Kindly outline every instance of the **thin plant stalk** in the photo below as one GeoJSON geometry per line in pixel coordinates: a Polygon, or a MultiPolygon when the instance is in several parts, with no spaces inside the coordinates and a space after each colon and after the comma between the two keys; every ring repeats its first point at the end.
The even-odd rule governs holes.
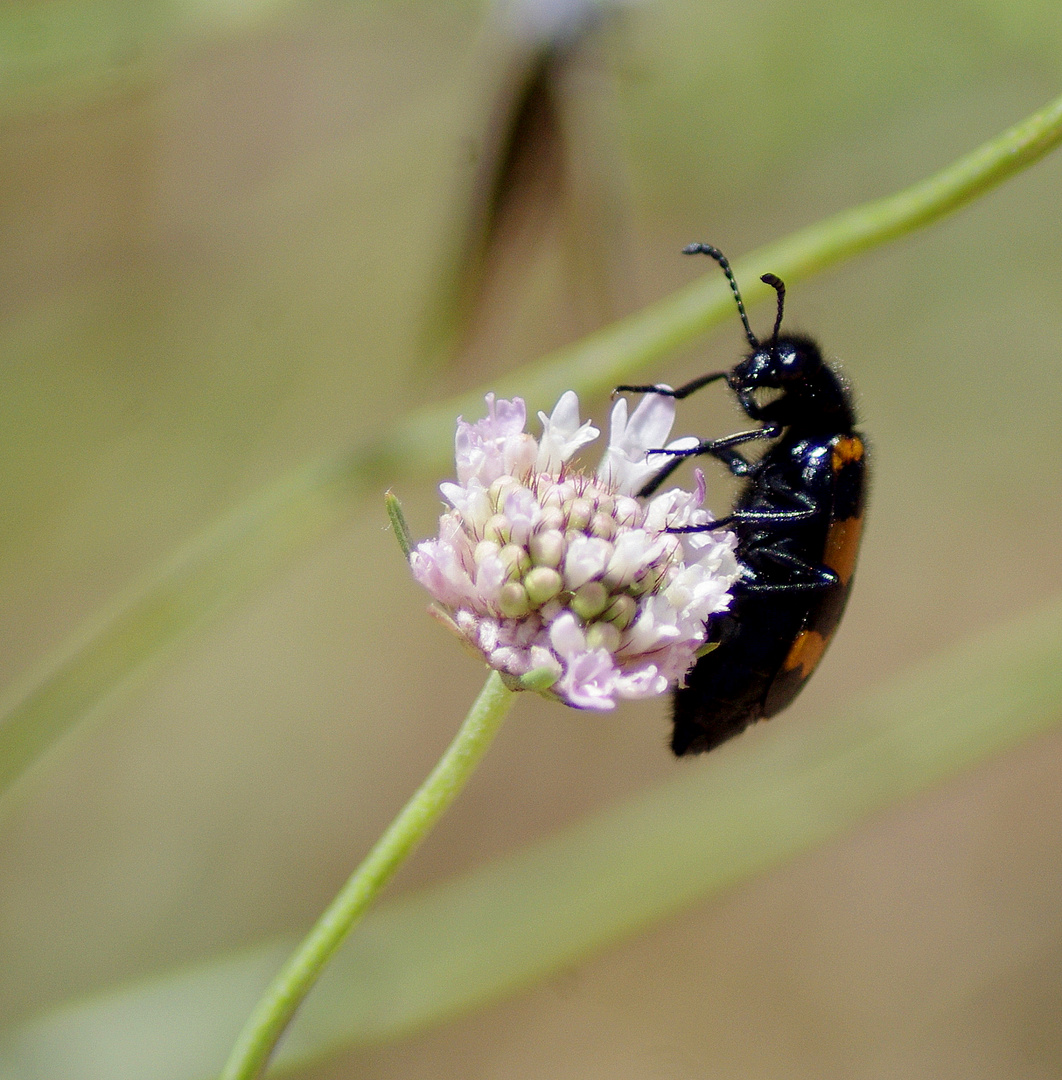
{"type": "Polygon", "coordinates": [[[497,672],[491,673],[455,737],[435,768],[373,847],[270,984],[245,1024],[221,1073],[219,1080],[253,1080],[261,1074],[282,1034],[335,952],[406,858],[412,853],[460,792],[489,747],[513,703],[515,693],[506,688],[497,672]]]}

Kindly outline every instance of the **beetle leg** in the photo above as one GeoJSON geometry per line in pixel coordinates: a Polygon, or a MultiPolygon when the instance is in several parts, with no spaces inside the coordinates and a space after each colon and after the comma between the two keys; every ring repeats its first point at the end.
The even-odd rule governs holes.
{"type": "MultiPolygon", "coordinates": [[[[675,456],[656,474],[643,487],[638,493],[638,497],[648,497],[655,493],[662,484],[675,472],[685,459],[683,456],[675,456]]],[[[647,453],[671,453],[667,451],[650,451],[647,453]]]]}
{"type": "Polygon", "coordinates": [[[656,449],[647,450],[647,454],[668,454],[680,457],[687,457],[711,455],[725,461],[728,455],[722,453],[734,447],[755,441],[777,438],[782,432],[782,424],[769,424],[762,427],[739,432],[715,440],[705,440],[694,446],[684,448],[656,449]]]}
{"type": "Polygon", "coordinates": [[[699,377],[677,388],[672,389],[659,384],[639,385],[619,385],[613,391],[613,396],[621,392],[640,393],[646,394],[650,393],[671,397],[677,400],[683,399],[706,385],[727,377],[730,371],[720,371],[699,377]]]}
{"type": "Polygon", "coordinates": [[[692,534],[709,532],[717,530],[722,528],[726,528],[733,519],[735,515],[731,514],[718,519],[694,525],[679,526],[675,526],[664,529],[667,534],[692,534]]]}
{"type": "Polygon", "coordinates": [[[813,506],[795,510],[736,510],[727,516],[729,520],[756,524],[775,525],[803,522],[813,518],[824,511],[819,507],[813,506]]]}
{"type": "Polygon", "coordinates": [[[776,508],[762,509],[736,509],[728,516],[729,520],[753,524],[772,525],[794,524],[804,522],[828,512],[828,508],[807,493],[795,489],[778,478],[767,475],[762,478],[763,485],[782,500],[787,501],[793,509],[776,508]]]}
{"type": "Polygon", "coordinates": [[[797,505],[798,509],[766,509],[760,510],[736,509],[724,517],[698,525],[677,526],[665,530],[670,533],[685,534],[712,531],[719,528],[728,526],[735,522],[778,526],[805,522],[825,512],[823,506],[805,493],[794,490],[776,480],[767,484],[776,494],[786,497],[792,503],[797,505]]]}
{"type": "Polygon", "coordinates": [[[671,455],[672,459],[638,493],[640,497],[647,497],[653,494],[659,487],[678,467],[686,457],[711,455],[724,463],[734,476],[746,476],[756,467],[733,448],[757,440],[776,438],[781,432],[783,426],[775,424],[751,430],[740,432],[715,440],[706,440],[693,447],[678,449],[649,449],[647,455],[664,454],[671,455]]]}
{"type": "Polygon", "coordinates": [[[821,509],[821,503],[806,492],[795,488],[776,475],[766,474],[763,479],[763,485],[776,495],[803,509],[821,509]]]}
{"type": "Polygon", "coordinates": [[[766,561],[788,568],[805,579],[780,582],[764,581],[764,576],[746,561],[746,575],[742,582],[742,587],[746,592],[769,593],[786,593],[805,592],[833,587],[840,584],[840,579],[834,571],[825,566],[812,564],[783,548],[775,546],[760,548],[753,553],[757,561],[766,561]]]}
{"type": "Polygon", "coordinates": [[[743,581],[735,584],[735,588],[739,585],[742,592],[749,593],[779,595],[806,593],[815,591],[830,587],[837,582],[825,580],[821,581],[775,583],[767,582],[743,581]]]}

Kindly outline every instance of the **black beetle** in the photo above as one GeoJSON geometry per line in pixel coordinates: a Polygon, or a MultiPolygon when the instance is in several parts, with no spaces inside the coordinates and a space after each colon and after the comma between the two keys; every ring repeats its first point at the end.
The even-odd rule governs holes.
{"type": "Polygon", "coordinates": [[[734,585],[731,609],[712,623],[712,649],[701,656],[674,693],[673,750],[677,756],[711,750],[759,719],[771,717],[790,704],[815,669],[838,625],[850,591],[863,523],[867,472],[867,447],[856,425],[850,388],[824,361],[815,341],[800,334],[780,334],[785,292],[783,281],[769,274],[760,279],[777,290],[777,314],[771,339],[761,344],[752,332],[734,275],[724,255],[711,245],[693,244],[684,253],[704,253],[719,262],[731,286],[752,352],[732,369],[704,375],[674,390],[660,386],[620,386],[617,391],[666,394],[680,400],[709,383],[725,380],[748,417],[764,425],[679,452],[642,490],[641,495],[651,495],[687,456],[712,455],[746,481],[729,515],[689,531],[728,527],[735,532],[742,575],[734,585]],[[762,457],[750,462],[735,448],[756,440],[775,440],[762,457]]]}

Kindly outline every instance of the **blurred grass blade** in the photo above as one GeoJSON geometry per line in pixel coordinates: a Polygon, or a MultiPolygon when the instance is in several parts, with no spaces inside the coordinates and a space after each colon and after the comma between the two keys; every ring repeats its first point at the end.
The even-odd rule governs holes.
{"type": "MultiPolygon", "coordinates": [[[[384,478],[381,487],[406,474],[440,475],[450,463],[455,415],[471,415],[482,407],[482,389],[410,413],[381,440],[325,462],[312,463],[259,494],[201,536],[122,599],[13,690],[0,705],[0,794],[62,735],[174,643],[266,579],[284,559],[307,547],[328,527],[352,511],[356,492],[384,478]]],[[[841,213],[736,262],[735,269],[749,302],[771,291],[758,277],[770,270],[792,283],[820,269],[942,217],[1042,157],[1062,140],[1062,97],[942,171],[897,194],[841,213]]],[[[640,368],[694,338],[731,313],[731,298],[724,278],[713,272],[653,305],[496,382],[492,388],[502,396],[521,394],[532,409],[549,406],[568,387],[584,394],[605,391],[635,375],[640,368]]]]}
{"type": "Polygon", "coordinates": [[[567,306],[578,300],[585,330],[612,319],[625,305],[631,261],[627,240],[631,225],[628,170],[617,123],[618,92],[604,71],[603,30],[622,8],[612,0],[558,5],[552,0],[507,0],[497,5],[476,66],[486,72],[481,96],[490,100],[475,133],[476,167],[449,217],[452,226],[438,267],[421,334],[422,360],[448,363],[478,341],[495,347],[497,320],[506,318],[515,280],[529,280],[532,267],[549,244],[563,241],[570,284],[567,306]]]}
{"type": "Polygon", "coordinates": [[[473,178],[449,217],[452,226],[443,257],[433,276],[434,283],[421,335],[422,359],[449,363],[468,340],[477,317],[482,320],[490,280],[498,275],[488,273],[488,263],[497,263],[511,250],[511,261],[524,261],[533,256],[563,194],[563,156],[554,86],[559,57],[546,42],[540,50],[516,52],[500,78],[489,115],[483,123],[476,142],[478,161],[473,178]]]}
{"type": "Polygon", "coordinates": [[[2,793],[78,720],[91,715],[135,675],[143,675],[149,662],[161,658],[169,647],[259,584],[296,552],[300,552],[353,510],[355,479],[348,462],[332,461],[311,465],[261,492],[253,503],[224,518],[147,579],[138,583],[71,641],[43,674],[35,674],[26,685],[10,688],[0,706],[0,789],[2,793]]]}
{"type": "MultiPolygon", "coordinates": [[[[372,913],[338,955],[279,1050],[278,1067],[289,1070],[347,1046],[393,1040],[499,998],[597,952],[700,898],[710,897],[845,831],[867,816],[1057,725],[1062,718],[1062,604],[1062,600],[960,645],[860,705],[817,723],[772,725],[770,731],[682,769],[679,778],[565,830],[543,842],[447,883],[405,896],[372,913]]],[[[232,1039],[287,945],[256,949],[45,1014],[18,1027],[0,1041],[0,1079],[11,1080],[207,1080],[223,1061],[232,1039]]]]}

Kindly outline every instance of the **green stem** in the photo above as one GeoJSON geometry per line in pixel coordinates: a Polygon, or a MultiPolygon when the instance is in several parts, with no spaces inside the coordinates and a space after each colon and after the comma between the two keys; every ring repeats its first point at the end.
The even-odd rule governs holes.
{"type": "MultiPolygon", "coordinates": [[[[765,271],[779,275],[790,285],[828,267],[932,223],[979,197],[1043,157],[1062,142],[1062,96],[932,175],[896,193],[850,208],[731,262],[748,303],[775,293],[758,279],[765,271]]],[[[724,319],[733,317],[729,286],[717,271],[708,271],[695,281],[631,315],[492,382],[490,387],[500,398],[520,394],[531,408],[550,405],[567,388],[582,394],[606,392],[671,351],[687,344],[724,319]]],[[[360,469],[387,466],[389,477],[426,466],[435,472],[446,466],[452,440],[452,417],[482,408],[484,388],[477,388],[455,399],[429,405],[408,414],[390,429],[388,435],[360,452],[360,469]]]]}
{"type": "Polygon", "coordinates": [[[492,672],[454,739],[440,761],[333,900],[264,993],[241,1032],[220,1076],[220,1080],[252,1080],[260,1075],[280,1037],[338,947],[403,861],[410,855],[457,796],[488,749],[513,703],[515,694],[506,688],[497,672],[492,672]]]}

